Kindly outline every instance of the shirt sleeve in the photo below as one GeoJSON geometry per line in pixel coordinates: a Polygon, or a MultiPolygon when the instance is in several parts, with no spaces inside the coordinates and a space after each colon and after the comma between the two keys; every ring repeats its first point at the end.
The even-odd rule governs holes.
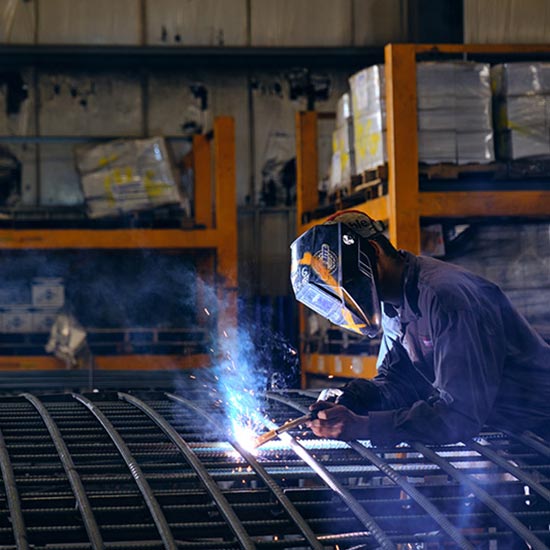
{"type": "Polygon", "coordinates": [[[425,380],[415,368],[402,344],[396,340],[390,342],[389,350],[385,355],[383,360],[379,366],[377,375],[373,380],[357,379],[352,381],[344,387],[342,396],[337,401],[358,414],[364,415],[372,411],[389,410],[412,406],[417,401],[430,398],[434,392],[434,387],[425,380]]]}
{"type": "Polygon", "coordinates": [[[434,298],[430,314],[434,352],[433,358],[435,379],[433,383],[435,394],[427,400],[418,400],[408,407],[387,411],[369,412],[372,441],[379,445],[397,443],[401,441],[412,440],[430,443],[449,443],[467,439],[479,433],[490,413],[497,394],[502,374],[505,345],[501,325],[495,317],[496,312],[477,311],[467,308],[445,312],[434,298]]]}

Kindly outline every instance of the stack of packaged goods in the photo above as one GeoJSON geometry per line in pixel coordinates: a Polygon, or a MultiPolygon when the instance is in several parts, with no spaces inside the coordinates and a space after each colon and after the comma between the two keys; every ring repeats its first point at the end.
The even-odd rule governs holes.
{"type": "Polygon", "coordinates": [[[550,63],[536,63],[518,62],[498,65],[494,66],[491,72],[493,89],[495,97],[495,123],[497,135],[497,149],[500,158],[511,159],[546,156],[550,155],[550,63]]]}
{"type": "MultiPolygon", "coordinates": [[[[417,66],[417,96],[419,161],[427,164],[444,163],[464,164],[471,163],[487,163],[494,160],[490,76],[490,65],[471,62],[419,62],[417,66]]],[[[376,65],[358,72],[350,78],[353,113],[356,171],[361,172],[381,166],[387,161],[386,140],[386,107],[384,65],[376,65]]]]}
{"type": "Polygon", "coordinates": [[[332,137],[332,160],[331,165],[329,193],[333,193],[348,185],[351,179],[351,176],[355,174],[355,169],[353,127],[353,121],[350,96],[347,92],[339,100],[337,106],[336,127],[332,137]]]}
{"type": "Polygon", "coordinates": [[[95,218],[114,216],[136,211],[150,210],[156,207],[181,203],[180,193],[174,176],[164,140],[160,138],[133,140],[118,140],[76,150],[76,159],[89,216],[95,218]]]}
{"type": "Polygon", "coordinates": [[[42,333],[49,332],[65,302],[65,286],[62,278],[54,277],[37,277],[32,280],[32,284],[19,283],[0,287],[0,333],[42,333]]]}

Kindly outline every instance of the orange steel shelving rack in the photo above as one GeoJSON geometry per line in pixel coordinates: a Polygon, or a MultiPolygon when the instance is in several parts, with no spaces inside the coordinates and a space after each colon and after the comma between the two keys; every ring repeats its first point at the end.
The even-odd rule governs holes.
{"type": "MultiPolygon", "coordinates": [[[[416,66],[418,56],[427,55],[431,58],[462,55],[483,56],[502,60],[528,59],[529,55],[550,57],[550,44],[523,45],[433,44],[389,44],[384,47],[386,92],[388,175],[388,194],[352,207],[368,213],[371,217],[388,221],[390,239],[396,247],[406,249],[416,253],[420,252],[420,218],[514,218],[550,218],[550,190],[497,190],[425,192],[419,190],[417,125],[416,66]]],[[[297,177],[297,235],[314,225],[323,222],[324,217],[304,222],[304,215],[312,213],[318,206],[318,169],[317,130],[318,114],[312,111],[296,113],[297,177]]],[[[302,385],[306,384],[308,374],[372,378],[376,373],[376,356],[367,356],[306,354],[301,343],[302,385]]],[[[302,343],[305,329],[304,307],[300,306],[299,323],[302,343]]]]}
{"type": "MultiPolygon", "coordinates": [[[[196,229],[35,229],[30,230],[0,229],[0,250],[61,250],[65,249],[114,250],[151,249],[180,252],[184,254],[196,254],[197,271],[203,281],[216,286],[218,296],[225,306],[219,310],[218,331],[221,327],[236,326],[237,318],[237,235],[235,151],[235,126],[233,117],[216,117],[212,135],[196,135],[193,139],[193,148],[190,159],[195,173],[194,218],[196,229]]],[[[95,368],[111,370],[158,370],[209,366],[209,356],[204,354],[188,355],[123,355],[95,356],[95,368]]],[[[52,370],[65,368],[61,360],[46,356],[0,356],[0,370],[52,370]]],[[[203,302],[199,307],[202,312],[203,302]]]]}

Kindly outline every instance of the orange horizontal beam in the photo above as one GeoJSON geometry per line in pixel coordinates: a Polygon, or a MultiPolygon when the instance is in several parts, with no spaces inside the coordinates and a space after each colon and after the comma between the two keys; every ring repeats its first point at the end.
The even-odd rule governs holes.
{"type": "MultiPolygon", "coordinates": [[[[169,355],[136,355],[102,356],[95,356],[96,367],[100,370],[172,370],[189,369],[206,367],[210,365],[210,357],[205,354],[183,356],[169,355]]],[[[0,356],[0,371],[20,371],[39,370],[43,371],[60,370],[66,370],[65,364],[57,358],[49,356],[0,356]]]]}
{"type": "Polygon", "coordinates": [[[62,361],[54,357],[46,356],[0,356],[0,371],[17,371],[40,370],[65,370],[66,367],[62,361]]]}
{"type": "Polygon", "coordinates": [[[308,374],[314,374],[318,376],[349,378],[373,378],[377,373],[376,368],[377,356],[343,355],[319,354],[303,354],[301,359],[302,363],[302,371],[308,374]]]}
{"type": "Polygon", "coordinates": [[[550,44],[418,44],[413,46],[417,53],[428,53],[432,52],[439,53],[451,53],[500,54],[509,54],[550,53],[550,44]]]}
{"type": "Polygon", "coordinates": [[[421,217],[473,217],[478,216],[491,217],[510,216],[533,217],[550,217],[550,191],[526,191],[468,191],[446,192],[420,192],[419,197],[419,213],[421,217]]]}
{"type": "Polygon", "coordinates": [[[213,229],[197,230],[162,229],[131,229],[109,230],[75,229],[62,229],[14,230],[0,230],[0,249],[125,249],[158,248],[172,249],[177,248],[200,249],[216,249],[221,236],[218,231],[213,229]]]}
{"type": "MultiPolygon", "coordinates": [[[[387,195],[373,199],[352,207],[353,209],[362,211],[369,215],[369,216],[378,220],[388,220],[389,214],[389,199],[387,195]]],[[[314,226],[324,223],[329,216],[327,216],[309,222],[301,226],[299,233],[300,234],[314,226]]]]}

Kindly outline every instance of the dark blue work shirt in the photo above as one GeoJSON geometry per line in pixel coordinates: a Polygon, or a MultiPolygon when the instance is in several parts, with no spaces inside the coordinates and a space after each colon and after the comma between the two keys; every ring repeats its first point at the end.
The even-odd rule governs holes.
{"type": "Polygon", "coordinates": [[[550,348],[515,309],[497,285],[459,267],[434,259],[402,252],[406,259],[403,306],[398,309],[386,305],[383,321],[384,332],[377,377],[372,381],[354,381],[346,389],[344,403],[362,414],[369,413],[371,438],[375,444],[394,444],[401,441],[412,440],[434,443],[448,443],[467,439],[477,434],[485,424],[501,429],[516,431],[530,430],[550,435],[550,348]]]}

